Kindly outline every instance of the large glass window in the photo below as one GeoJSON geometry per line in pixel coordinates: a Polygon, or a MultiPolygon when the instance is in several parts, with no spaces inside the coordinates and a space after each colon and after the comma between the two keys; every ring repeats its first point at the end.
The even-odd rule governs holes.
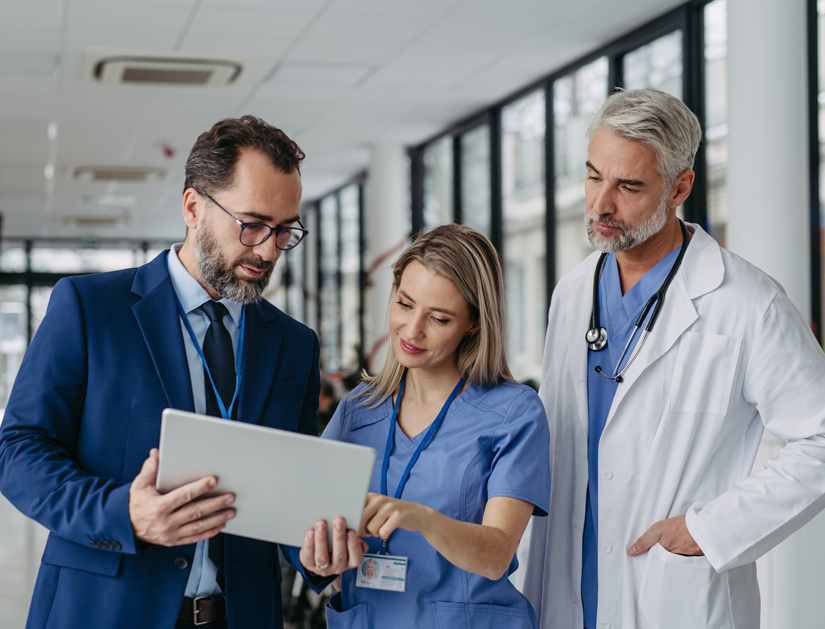
{"type": "Polygon", "coordinates": [[[603,57],[554,82],[554,151],[555,171],[554,176],[556,252],[556,280],[593,251],[587,239],[584,227],[585,203],[584,185],[586,178],[587,145],[586,130],[607,96],[608,90],[608,59],[603,57]]]}
{"type": "Polygon", "coordinates": [[[480,232],[489,238],[491,233],[490,178],[490,131],[489,126],[485,124],[465,133],[461,137],[461,214],[462,222],[480,232]]]}
{"type": "Polygon", "coordinates": [[[25,286],[13,285],[9,286],[0,286],[0,409],[5,409],[11,389],[15,379],[21,362],[27,348],[27,290],[25,286]]]}
{"type": "Polygon", "coordinates": [[[338,217],[338,202],[337,195],[331,195],[324,198],[320,203],[321,269],[320,304],[321,312],[320,326],[321,366],[330,371],[336,370],[340,367],[339,308],[338,277],[339,259],[338,236],[339,232],[338,217]]]}
{"type": "Polygon", "coordinates": [[[317,331],[319,327],[318,300],[319,249],[318,205],[312,205],[307,210],[304,216],[304,223],[309,233],[299,247],[303,247],[304,272],[301,294],[305,304],[305,314],[304,323],[309,327],[317,331]]]}
{"type": "Polygon", "coordinates": [[[705,48],[704,52],[705,66],[705,130],[704,134],[707,175],[707,220],[711,235],[724,247],[726,239],[725,234],[727,218],[727,198],[726,175],[728,157],[727,142],[728,127],[727,120],[727,0],[715,0],[705,6],[704,13],[705,25],[705,48]]]}
{"type": "Polygon", "coordinates": [[[540,381],[543,341],[545,331],[546,283],[545,278],[546,258],[545,133],[545,95],[542,89],[502,108],[503,246],[508,324],[508,361],[516,379],[522,381],[529,379],[540,381]]]}
{"type": "Polygon", "coordinates": [[[683,90],[682,76],[683,72],[682,61],[682,30],[676,30],[628,53],[624,57],[623,64],[624,86],[628,89],[636,89],[650,87],[666,92],[681,99],[683,90]]]}
{"type": "MultiPolygon", "coordinates": [[[[825,319],[825,0],[819,0],[817,4],[818,22],[817,28],[819,32],[818,42],[819,50],[818,68],[819,72],[819,92],[817,99],[819,106],[819,242],[821,282],[822,306],[823,319],[825,319]]],[[[825,334],[820,329],[821,338],[825,339],[825,334]]]]}
{"type": "Polygon", "coordinates": [[[360,279],[361,267],[359,185],[350,185],[340,191],[341,277],[341,316],[342,322],[341,337],[341,370],[347,372],[357,370],[359,366],[359,355],[361,351],[360,323],[361,319],[360,294],[360,279]]]}
{"type": "Polygon", "coordinates": [[[428,145],[423,154],[424,174],[423,218],[424,225],[430,227],[440,224],[450,223],[454,222],[453,197],[453,142],[451,136],[446,136],[428,145]]]}

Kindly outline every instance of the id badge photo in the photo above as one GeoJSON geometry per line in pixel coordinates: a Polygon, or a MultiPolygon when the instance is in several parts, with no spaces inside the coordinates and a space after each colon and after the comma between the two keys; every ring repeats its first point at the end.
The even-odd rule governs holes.
{"type": "Polygon", "coordinates": [[[364,563],[357,569],[356,586],[365,588],[401,592],[406,592],[408,557],[374,554],[364,554],[364,563]]]}

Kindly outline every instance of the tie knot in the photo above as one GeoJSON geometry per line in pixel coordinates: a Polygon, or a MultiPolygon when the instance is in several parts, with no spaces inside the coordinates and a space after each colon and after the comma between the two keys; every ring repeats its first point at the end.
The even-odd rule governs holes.
{"type": "Polygon", "coordinates": [[[228,312],[227,308],[222,304],[211,300],[202,304],[201,308],[212,324],[216,322],[223,324],[223,318],[228,312]]]}

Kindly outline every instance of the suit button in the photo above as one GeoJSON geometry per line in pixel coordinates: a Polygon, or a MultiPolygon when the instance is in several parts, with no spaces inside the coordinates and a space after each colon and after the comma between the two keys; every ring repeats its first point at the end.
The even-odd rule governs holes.
{"type": "Polygon", "coordinates": [[[95,548],[99,548],[101,543],[95,540],[92,540],[89,542],[91,546],[95,548]]]}
{"type": "Polygon", "coordinates": [[[175,565],[177,568],[182,570],[188,567],[189,563],[187,559],[183,557],[179,557],[175,559],[175,565]]]}
{"type": "Polygon", "coordinates": [[[122,545],[118,542],[116,541],[114,541],[110,543],[111,545],[111,549],[114,550],[120,550],[122,549],[122,545]]]}

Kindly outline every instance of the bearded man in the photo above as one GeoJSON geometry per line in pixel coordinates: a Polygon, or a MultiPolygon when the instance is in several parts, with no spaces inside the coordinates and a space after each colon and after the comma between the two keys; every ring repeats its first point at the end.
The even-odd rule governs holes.
{"type": "Polygon", "coordinates": [[[803,318],[774,279],[719,246],[699,225],[683,224],[675,213],[690,193],[694,179],[693,160],[702,136],[698,119],[681,101],[660,91],[649,89],[616,93],[607,100],[589,128],[585,225],[591,244],[599,250],[565,275],[555,288],[550,309],[540,394],[550,423],[552,491],[549,518],[534,518],[532,533],[519,558],[526,560],[524,592],[535,608],[541,629],[726,629],[759,627],[760,613],[755,560],[811,519],[825,505],[825,356],[803,318]],[[788,443],[761,471],[751,474],[764,426],[788,443]]]}
{"type": "MultiPolygon", "coordinates": [[[[28,628],[263,627],[283,627],[277,545],[219,533],[234,513],[230,493],[203,499],[205,493],[219,487],[217,478],[206,477],[162,496],[155,490],[161,411],[168,406],[317,436],[317,408],[319,396],[319,344],[316,334],[260,298],[283,251],[298,245],[306,233],[299,220],[301,149],[281,131],[254,117],[222,120],[198,138],[187,161],[182,214],[188,230],[184,241],[140,268],[62,280],[54,288],[47,313],[21,365],[0,430],[0,491],[23,512],[50,530],[29,614],[28,628]]],[[[346,531],[337,520],[334,541],[340,553],[346,545],[346,531]]],[[[303,573],[297,549],[284,548],[287,558],[303,573]]],[[[317,586],[325,584],[309,574],[307,578],[317,586]]],[[[360,545],[349,552],[358,556],[360,545]]]]}

